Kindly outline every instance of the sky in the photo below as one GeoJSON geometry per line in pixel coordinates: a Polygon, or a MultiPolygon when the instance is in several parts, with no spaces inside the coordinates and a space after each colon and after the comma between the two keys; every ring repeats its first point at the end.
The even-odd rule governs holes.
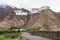
{"type": "Polygon", "coordinates": [[[52,10],[56,12],[60,12],[60,0],[0,0],[0,4],[13,6],[16,7],[21,8],[25,8],[31,10],[33,8],[39,8],[43,6],[49,6],[52,10]]]}

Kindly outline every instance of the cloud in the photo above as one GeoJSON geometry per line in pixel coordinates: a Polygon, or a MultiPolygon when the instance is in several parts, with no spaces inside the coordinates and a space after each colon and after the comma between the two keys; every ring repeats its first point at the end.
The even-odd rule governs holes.
{"type": "Polygon", "coordinates": [[[36,7],[46,6],[50,6],[53,11],[60,11],[60,0],[0,0],[0,4],[5,4],[18,7],[18,8],[22,8],[23,7],[30,10],[31,8],[36,7]]]}

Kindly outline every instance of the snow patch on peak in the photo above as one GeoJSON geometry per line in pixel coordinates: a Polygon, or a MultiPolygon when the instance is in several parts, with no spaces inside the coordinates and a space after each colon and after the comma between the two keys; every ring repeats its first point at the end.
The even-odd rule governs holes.
{"type": "Polygon", "coordinates": [[[48,6],[43,6],[39,8],[32,8],[31,14],[32,13],[37,13],[38,11],[47,10],[45,9],[50,9],[50,7],[48,6]]]}
{"type": "Polygon", "coordinates": [[[38,9],[41,10],[50,9],[50,7],[48,6],[43,6],[40,8],[38,9]]]}

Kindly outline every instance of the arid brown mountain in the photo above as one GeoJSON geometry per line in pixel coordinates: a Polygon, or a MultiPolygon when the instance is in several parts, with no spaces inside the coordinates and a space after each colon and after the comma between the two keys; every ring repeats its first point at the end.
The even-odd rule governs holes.
{"type": "Polygon", "coordinates": [[[28,27],[30,24],[30,27],[36,27],[41,26],[42,28],[42,30],[47,30],[45,31],[49,30],[58,31],[59,30],[60,32],[60,17],[59,13],[53,12],[53,11],[49,9],[45,9],[45,10],[40,11],[35,14],[31,16],[30,15],[30,19],[27,25],[28,27]]]}
{"type": "MultiPolygon", "coordinates": [[[[55,31],[60,31],[60,13],[58,12],[54,12],[50,9],[45,9],[43,10],[38,10],[38,12],[34,14],[31,13],[26,16],[20,15],[16,15],[14,14],[16,13],[12,12],[8,14],[6,14],[6,17],[0,19],[1,21],[1,19],[4,20],[0,22],[0,28],[9,28],[13,26],[20,28],[25,28],[38,27],[39,26],[43,28],[40,30],[44,30],[48,31],[46,30],[52,31],[50,30],[55,31]]],[[[4,15],[3,14],[3,16],[4,16],[4,15]]]]}
{"type": "MultiPolygon", "coordinates": [[[[21,28],[22,26],[26,25],[28,20],[30,19],[28,17],[30,16],[20,16],[22,15],[19,16],[15,14],[14,10],[19,8],[13,8],[9,6],[5,6],[4,8],[2,7],[0,7],[1,8],[0,11],[0,15],[1,13],[0,18],[0,28],[9,28],[14,26],[15,27],[21,28]],[[8,10],[7,11],[7,9],[8,9],[8,10]]],[[[24,13],[25,11],[29,12],[29,11],[23,8],[19,9],[22,10],[24,13]]]]}

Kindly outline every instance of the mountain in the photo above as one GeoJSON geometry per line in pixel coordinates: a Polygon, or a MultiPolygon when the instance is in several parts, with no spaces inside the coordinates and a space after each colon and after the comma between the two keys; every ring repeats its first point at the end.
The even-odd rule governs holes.
{"type": "Polygon", "coordinates": [[[3,5],[5,6],[0,6],[0,15],[1,13],[0,18],[0,28],[9,28],[13,26],[21,28],[20,27],[20,26],[23,27],[21,26],[26,25],[28,20],[29,20],[28,16],[19,16],[15,14],[14,10],[22,10],[22,12],[26,12],[29,13],[30,11],[26,9],[23,8],[19,9],[15,7],[16,8],[13,8],[7,5],[3,5]]]}
{"type": "Polygon", "coordinates": [[[30,20],[27,26],[31,27],[36,27],[41,26],[42,28],[42,30],[51,30],[55,31],[59,30],[60,32],[60,14],[58,17],[58,13],[51,11],[53,10],[47,9],[45,10],[39,11],[39,12],[35,14],[30,17],[30,20]],[[31,26],[29,26],[29,25],[30,25],[31,26]]]}
{"type": "Polygon", "coordinates": [[[14,8],[11,7],[7,5],[0,5],[0,21],[4,21],[2,20],[7,16],[5,15],[9,15],[8,14],[13,12],[14,8]]]}
{"type": "Polygon", "coordinates": [[[60,12],[56,12],[52,11],[49,7],[43,7],[42,9],[40,8],[37,13],[30,16],[30,21],[29,19],[27,26],[26,24],[26,28],[29,27],[27,28],[34,27],[38,27],[39,26],[43,28],[40,30],[49,31],[60,31],[60,12]]]}
{"type": "Polygon", "coordinates": [[[8,5],[0,5],[0,15],[1,15],[5,14],[3,15],[8,14],[14,11],[15,10],[22,10],[22,12],[28,12],[29,14],[30,11],[24,8],[20,8],[12,7],[8,5]]]}
{"type": "Polygon", "coordinates": [[[7,5],[0,5],[0,14],[3,15],[1,14],[6,14],[12,12],[13,8],[7,5]]]}
{"type": "MultiPolygon", "coordinates": [[[[25,29],[33,27],[38,27],[39,26],[43,28],[40,30],[49,31],[60,31],[60,12],[55,12],[50,9],[51,8],[42,7],[42,10],[40,10],[41,8],[37,11],[39,12],[37,12],[32,15],[31,14],[33,13],[30,13],[30,10],[27,16],[25,15],[15,15],[15,12],[11,12],[7,14],[9,15],[4,16],[6,17],[0,19],[1,20],[2,19],[2,21],[0,23],[0,28],[9,28],[15,26],[13,27],[23,28],[27,28],[25,29]]],[[[25,9],[20,9],[23,10],[25,11],[25,9]]],[[[1,16],[3,17],[3,15],[1,16]]],[[[26,11],[27,11],[27,10],[26,9],[26,11]]]]}
{"type": "Polygon", "coordinates": [[[21,12],[25,12],[29,13],[30,11],[24,8],[19,9],[23,11],[21,12]]]}

